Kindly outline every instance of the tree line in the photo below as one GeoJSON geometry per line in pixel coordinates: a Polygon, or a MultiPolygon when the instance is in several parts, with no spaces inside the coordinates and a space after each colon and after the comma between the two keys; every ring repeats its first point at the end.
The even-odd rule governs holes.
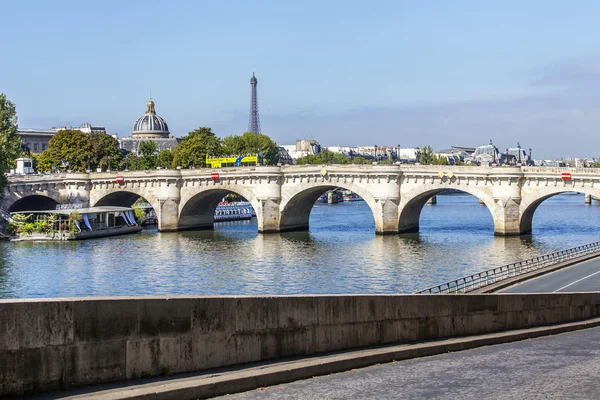
{"type": "Polygon", "coordinates": [[[220,139],[209,127],[200,127],[184,136],[174,149],[158,151],[156,143],[150,140],[140,142],[137,154],[133,152],[125,153],[119,146],[118,140],[110,135],[102,133],[84,133],[78,130],[61,130],[51,138],[47,149],[38,156],[33,154],[35,171],[42,172],[51,171],[55,169],[81,172],[98,169],[105,170],[144,170],[160,168],[201,168],[206,166],[206,156],[227,156],[237,154],[261,154],[265,165],[273,165],[278,162],[279,152],[278,145],[266,135],[247,132],[242,135],[232,135],[220,139]]]}
{"type": "MultiPolygon", "coordinates": [[[[143,170],[160,168],[177,168],[206,167],[206,155],[217,156],[228,156],[254,154],[261,153],[264,165],[275,165],[279,159],[279,147],[268,135],[247,132],[241,135],[231,135],[220,139],[209,127],[201,127],[190,132],[182,138],[174,149],[158,151],[154,141],[141,141],[137,154],[124,152],[120,147],[117,139],[110,135],[101,133],[85,133],[78,130],[60,130],[51,138],[47,149],[40,154],[25,154],[21,139],[18,134],[16,107],[5,95],[0,93],[0,198],[7,181],[5,174],[15,167],[15,159],[21,156],[32,156],[35,172],[49,172],[55,170],[69,170],[79,172],[98,169],[105,170],[143,170]]],[[[296,164],[370,164],[372,160],[350,154],[350,157],[324,149],[321,153],[299,158],[296,164]]],[[[448,163],[447,158],[435,156],[430,145],[420,150],[419,160],[420,164],[436,164],[443,165],[448,163]]],[[[392,160],[383,158],[378,164],[392,164],[392,160]]]]}

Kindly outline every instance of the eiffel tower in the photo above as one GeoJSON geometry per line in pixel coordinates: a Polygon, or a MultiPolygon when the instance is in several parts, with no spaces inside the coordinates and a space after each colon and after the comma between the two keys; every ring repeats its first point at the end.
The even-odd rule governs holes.
{"type": "Polygon", "coordinates": [[[250,112],[248,130],[250,132],[257,133],[261,133],[259,115],[258,107],[257,90],[257,86],[258,82],[253,71],[253,75],[250,81],[251,85],[251,95],[250,112]]]}

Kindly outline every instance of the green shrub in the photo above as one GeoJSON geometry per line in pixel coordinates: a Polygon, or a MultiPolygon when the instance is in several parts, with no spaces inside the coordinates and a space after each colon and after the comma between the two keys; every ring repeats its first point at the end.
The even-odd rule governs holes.
{"type": "Polygon", "coordinates": [[[35,232],[36,230],[36,228],[35,223],[25,223],[22,227],[22,233],[27,234],[31,234],[35,232]]]}
{"type": "Polygon", "coordinates": [[[48,222],[45,220],[34,222],[35,232],[42,233],[47,233],[48,231],[48,222]]]}
{"type": "Polygon", "coordinates": [[[6,228],[6,232],[10,235],[15,235],[13,234],[17,233],[18,226],[17,225],[13,223],[9,223],[6,228]]]}

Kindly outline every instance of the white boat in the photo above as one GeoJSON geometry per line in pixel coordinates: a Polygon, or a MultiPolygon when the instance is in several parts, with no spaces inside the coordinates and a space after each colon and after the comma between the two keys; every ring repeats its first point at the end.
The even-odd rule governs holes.
{"type": "Polygon", "coordinates": [[[343,201],[363,201],[363,198],[359,196],[355,193],[349,190],[345,190],[341,193],[343,193],[343,201]]]}
{"type": "Polygon", "coordinates": [[[243,220],[250,220],[253,216],[253,208],[249,206],[247,207],[235,205],[219,205],[215,211],[214,222],[236,221],[243,220]]]}
{"type": "Polygon", "coordinates": [[[12,241],[47,241],[78,240],[137,233],[143,230],[136,221],[133,209],[126,207],[102,206],[87,208],[51,210],[20,211],[11,213],[12,222],[10,227],[13,232],[12,241]]]}

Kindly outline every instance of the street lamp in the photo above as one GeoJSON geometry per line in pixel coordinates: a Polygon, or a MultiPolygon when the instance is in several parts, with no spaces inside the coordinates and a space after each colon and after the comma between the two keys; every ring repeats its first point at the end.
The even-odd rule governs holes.
{"type": "Polygon", "coordinates": [[[111,156],[108,156],[107,159],[108,159],[108,163],[107,172],[110,172],[111,170],[111,156]]]}
{"type": "Polygon", "coordinates": [[[401,162],[401,158],[400,153],[401,145],[399,144],[396,146],[398,147],[397,154],[397,160],[401,162]]]}
{"type": "Polygon", "coordinates": [[[88,173],[91,172],[90,156],[89,154],[87,157],[87,171],[88,173]]]}

